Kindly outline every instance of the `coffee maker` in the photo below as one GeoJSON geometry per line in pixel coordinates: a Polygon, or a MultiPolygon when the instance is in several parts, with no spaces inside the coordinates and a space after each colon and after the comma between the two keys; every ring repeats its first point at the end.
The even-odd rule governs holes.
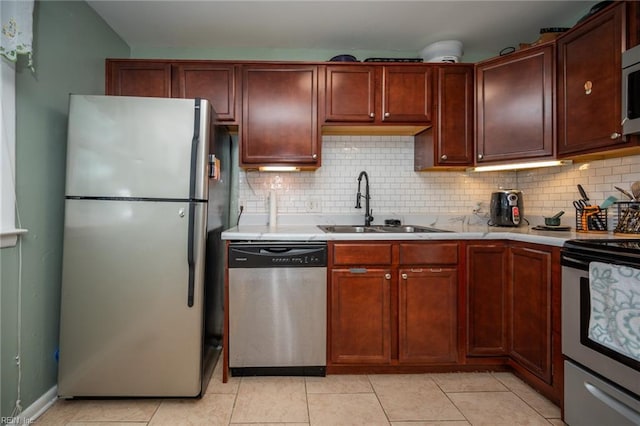
{"type": "Polygon", "coordinates": [[[510,189],[506,189],[497,192],[493,192],[491,196],[490,209],[490,225],[497,226],[505,226],[516,227],[520,225],[524,215],[523,202],[523,196],[521,191],[510,189]]]}

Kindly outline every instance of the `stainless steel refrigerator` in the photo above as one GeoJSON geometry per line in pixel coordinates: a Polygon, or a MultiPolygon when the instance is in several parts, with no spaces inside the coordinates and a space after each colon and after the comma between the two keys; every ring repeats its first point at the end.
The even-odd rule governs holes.
{"type": "Polygon", "coordinates": [[[212,114],[207,100],[70,95],[69,114],[60,331],[58,394],[62,397],[103,396],[165,396],[188,397],[200,395],[206,380],[207,360],[221,330],[212,307],[221,307],[221,289],[222,266],[220,232],[228,223],[228,178],[210,179],[214,161],[210,154],[226,157],[228,152],[220,135],[212,134],[212,114]]]}

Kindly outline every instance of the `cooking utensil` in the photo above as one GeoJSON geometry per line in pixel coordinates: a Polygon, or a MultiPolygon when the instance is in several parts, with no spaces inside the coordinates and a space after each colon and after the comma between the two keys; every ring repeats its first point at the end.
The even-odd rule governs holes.
{"type": "Polygon", "coordinates": [[[582,210],[587,206],[584,200],[575,200],[577,201],[573,201],[573,206],[578,210],[582,210]]]}
{"type": "Polygon", "coordinates": [[[615,202],[619,200],[617,198],[613,196],[609,196],[599,205],[600,209],[606,209],[608,208],[615,203],[615,202]]]}
{"type": "Polygon", "coordinates": [[[635,201],[639,201],[640,199],[640,182],[638,181],[636,181],[632,183],[631,187],[631,191],[633,195],[635,201]]]}
{"type": "Polygon", "coordinates": [[[615,186],[614,187],[614,188],[623,194],[631,200],[634,200],[634,196],[632,194],[625,190],[619,187],[615,186]]]}
{"type": "Polygon", "coordinates": [[[582,199],[585,203],[585,205],[589,206],[589,198],[586,193],[586,192],[582,186],[583,185],[578,184],[577,187],[582,199]]]}
{"type": "Polygon", "coordinates": [[[534,230],[545,231],[570,231],[572,227],[568,226],[553,226],[540,225],[530,228],[534,230]]]}
{"type": "Polygon", "coordinates": [[[544,219],[546,227],[547,226],[559,226],[560,224],[560,218],[564,213],[564,211],[560,211],[551,217],[545,217],[544,219]]]}

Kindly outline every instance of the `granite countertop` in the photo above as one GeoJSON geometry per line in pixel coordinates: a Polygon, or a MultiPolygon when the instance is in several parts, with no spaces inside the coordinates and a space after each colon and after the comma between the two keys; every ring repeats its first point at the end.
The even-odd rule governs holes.
{"type": "Polygon", "coordinates": [[[298,224],[279,224],[273,227],[261,224],[241,224],[222,233],[222,240],[245,241],[340,241],[425,240],[509,240],[534,243],[555,246],[562,246],[565,241],[572,239],[588,239],[619,238],[612,233],[592,232],[558,231],[541,231],[533,229],[533,226],[507,227],[497,227],[480,224],[457,223],[437,224],[414,221],[405,223],[412,225],[432,226],[450,232],[420,233],[378,233],[374,232],[360,233],[324,233],[317,225],[308,223],[298,224]]]}

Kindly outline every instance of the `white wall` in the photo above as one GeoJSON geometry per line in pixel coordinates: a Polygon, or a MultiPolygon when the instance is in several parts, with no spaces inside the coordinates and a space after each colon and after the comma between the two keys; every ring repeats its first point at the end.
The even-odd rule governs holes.
{"type": "Polygon", "coordinates": [[[501,188],[519,188],[524,194],[526,215],[549,216],[560,210],[566,211],[563,224],[572,225],[574,218],[572,201],[579,197],[575,184],[581,183],[588,193],[593,203],[601,203],[609,194],[621,198],[614,185],[628,189],[633,181],[640,181],[640,155],[568,165],[562,167],[514,172],[473,173],[459,172],[413,172],[413,137],[403,136],[323,136],[322,167],[314,172],[289,173],[241,172],[239,179],[239,200],[245,207],[245,214],[266,214],[268,210],[268,196],[271,189],[276,189],[278,200],[278,212],[282,214],[316,213],[347,214],[359,214],[363,211],[354,210],[358,174],[363,169],[370,176],[371,204],[377,223],[392,215],[436,213],[441,214],[470,214],[479,201],[487,211],[491,192],[501,188]]]}
{"type": "MultiPolygon", "coordinates": [[[[380,224],[384,214],[470,213],[478,201],[485,202],[487,209],[491,192],[501,187],[508,188],[516,187],[515,172],[505,173],[418,172],[413,171],[413,136],[324,136],[322,148],[322,167],[315,172],[279,173],[240,172],[239,200],[245,205],[245,214],[266,213],[268,208],[267,198],[270,190],[275,189],[278,195],[278,212],[283,214],[313,212],[343,214],[361,214],[354,209],[357,189],[357,178],[362,169],[368,173],[370,181],[371,207],[380,224]]],[[[364,179],[361,187],[364,193],[364,179]]]]}

